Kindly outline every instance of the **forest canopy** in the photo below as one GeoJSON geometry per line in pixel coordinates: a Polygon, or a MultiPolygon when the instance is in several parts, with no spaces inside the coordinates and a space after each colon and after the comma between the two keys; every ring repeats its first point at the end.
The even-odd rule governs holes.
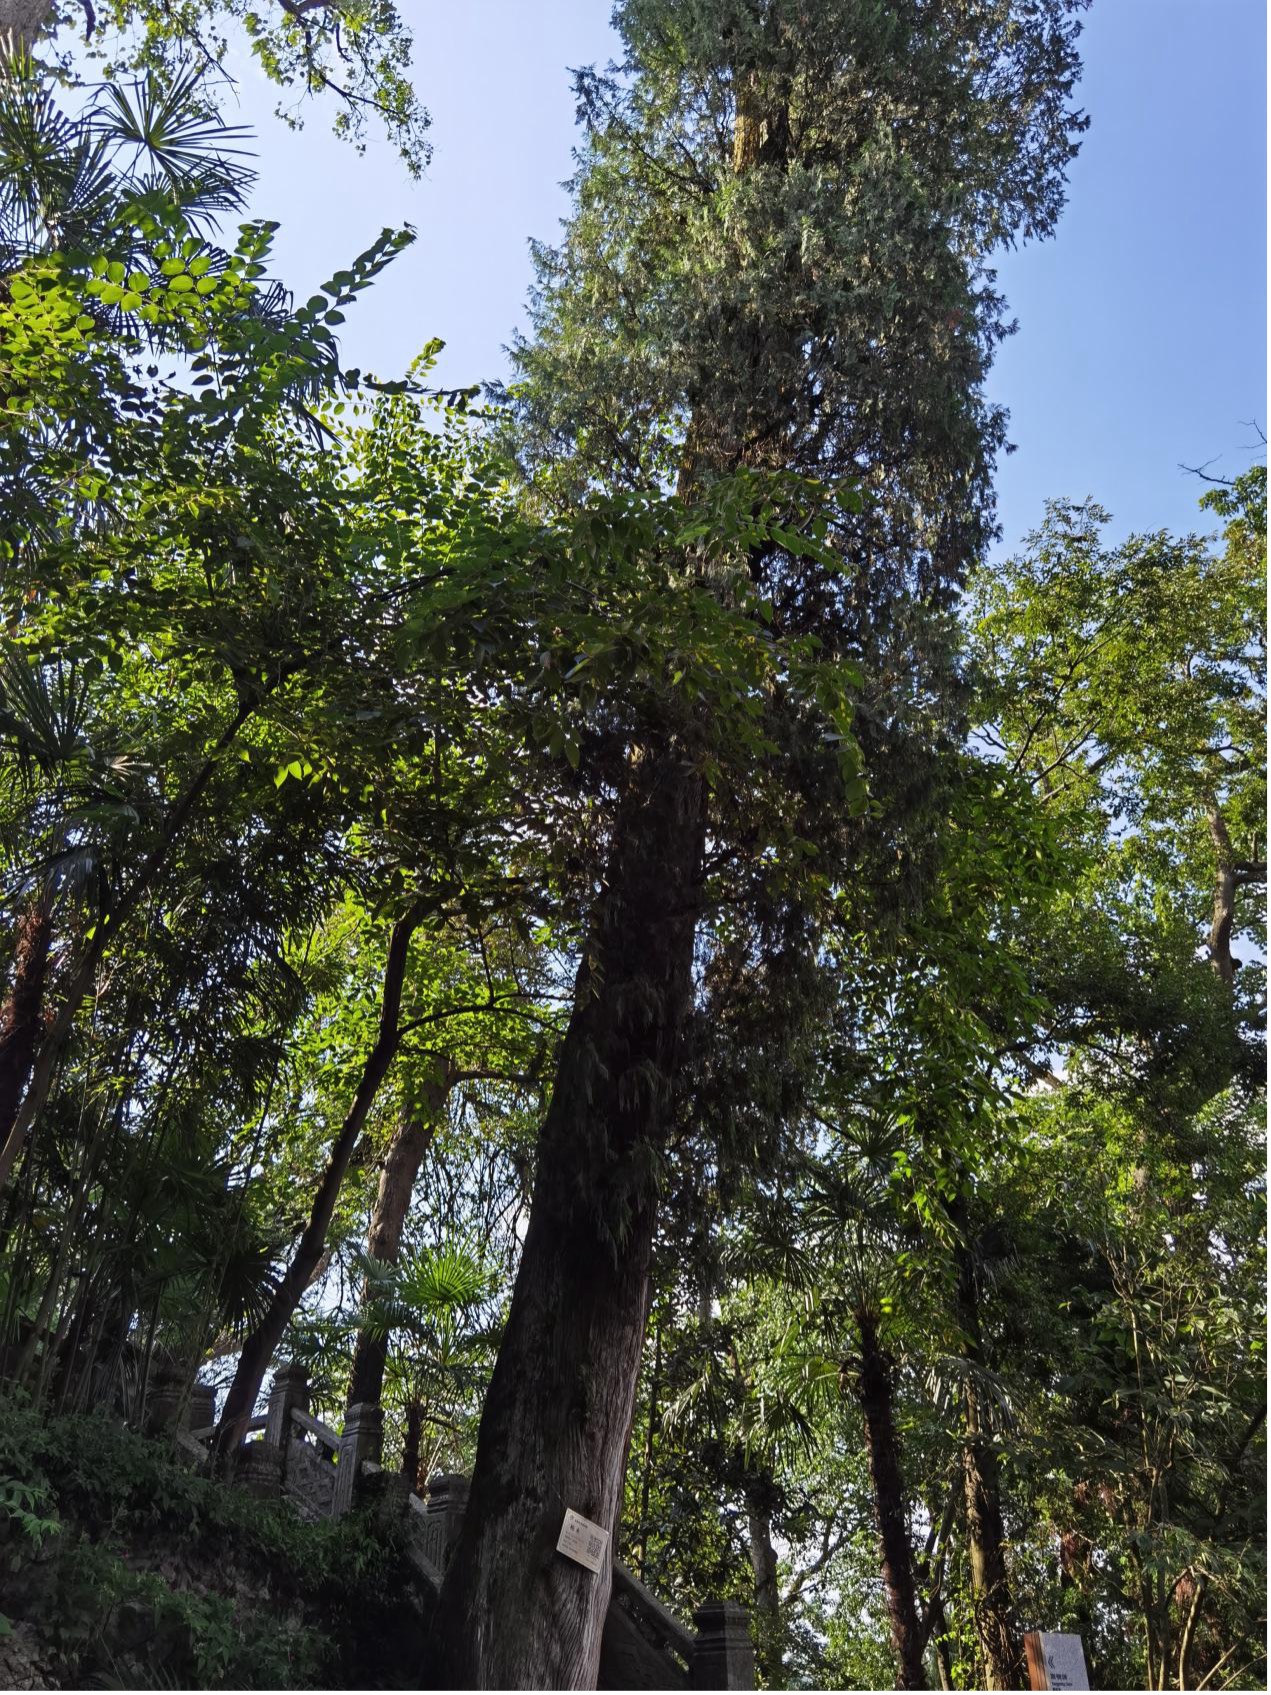
{"type": "Polygon", "coordinates": [[[1078,0],[619,0],[620,63],[575,74],[581,137],[560,242],[535,246],[530,318],[502,387],[444,389],[428,324],[417,361],[390,381],[348,366],[340,335],[414,237],[390,228],[300,303],[275,268],[277,223],[251,215],[253,138],[227,122],[215,66],[236,31],[285,95],[321,94],[355,142],[370,122],[419,170],[430,133],[403,20],[392,4],[0,4],[0,1475],[0,1541],[51,1534],[6,1423],[106,1415],[147,1431],[163,1385],[216,1388],[206,1472],[231,1480],[280,1366],[305,1367],[311,1422],[383,1411],[382,1464],[423,1495],[436,1473],[471,1479],[431,1629],[438,1687],[595,1687],[607,1671],[610,1580],[553,1555],[564,1506],[605,1531],[627,1574],[684,1619],[709,1596],[746,1607],[759,1688],[1028,1688],[1025,1631],[1079,1634],[1093,1688],[1265,1688],[1265,465],[1198,483],[1197,533],[1120,533],[1103,506],[1056,492],[1018,549],[998,549],[994,477],[1009,425],[985,384],[1010,314],[991,263],[1003,246],[1054,236],[1082,135],[1078,0]]]}

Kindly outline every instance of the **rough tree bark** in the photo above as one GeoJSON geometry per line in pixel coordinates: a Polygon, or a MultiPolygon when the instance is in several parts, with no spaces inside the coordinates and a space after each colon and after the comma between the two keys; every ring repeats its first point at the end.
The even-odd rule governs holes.
{"type": "Polygon", "coordinates": [[[965,1337],[965,1357],[969,1365],[964,1400],[965,1429],[962,1459],[972,1597],[977,1635],[984,1658],[988,1690],[1011,1690],[1027,1687],[1022,1638],[1015,1618],[1007,1571],[999,1470],[996,1452],[985,1434],[974,1373],[984,1363],[972,1251],[964,1245],[959,1251],[958,1280],[959,1323],[965,1337]]]}
{"type": "Polygon", "coordinates": [[[553,1551],[567,1507],[615,1534],[647,1313],[656,1207],[654,1169],[666,1132],[668,1085],[689,997],[703,827],[703,785],[679,749],[665,742],[644,748],[632,761],[627,794],[618,809],[605,884],[576,990],[549,1111],[541,1129],[531,1214],[505,1334],[481,1420],[471,1494],[458,1547],[448,1573],[440,1611],[446,1634],[439,1674],[451,1687],[594,1688],[611,1583],[609,1564],[596,1574],[553,1551]]]}
{"type": "Polygon", "coordinates": [[[241,1442],[266,1373],[287,1326],[320,1261],[330,1223],[348,1165],[367,1116],[396,1055],[402,1036],[400,1008],[410,940],[420,918],[414,911],[394,924],[388,947],[377,1039],[365,1061],[355,1096],[336,1139],[314,1199],[310,1217],[264,1317],[244,1343],[214,1441],[214,1455],[219,1464],[241,1442]]]}
{"type": "MultiPolygon", "coordinates": [[[[449,1088],[448,1075],[427,1084],[422,1111],[404,1113],[387,1149],[368,1232],[366,1254],[380,1262],[396,1264],[403,1230],[419,1168],[434,1136],[449,1088]]],[[[389,1338],[359,1331],[355,1347],[347,1404],[378,1403],[381,1399],[389,1338]]],[[[363,1309],[368,1298],[369,1285],[364,1285],[362,1296],[363,1309]]]]}
{"type": "Polygon", "coordinates": [[[20,53],[30,53],[53,10],[52,0],[0,0],[0,62],[16,57],[20,53]]]}
{"type": "MultiPolygon", "coordinates": [[[[652,736],[632,752],[629,791],[618,812],[590,949],[577,975],[573,1013],[560,1055],[550,1107],[541,1130],[530,1220],[505,1334],[483,1411],[472,1487],[460,1542],[447,1576],[441,1612],[448,1634],[438,1670],[457,1687],[595,1687],[611,1583],[609,1564],[596,1576],[553,1553],[567,1506],[615,1534],[651,1292],[650,1267],[656,1218],[654,1175],[664,1140],[680,1030],[689,1006],[706,808],[705,786],[673,738],[652,736]]],[[[705,473],[738,468],[736,431],[708,425],[703,409],[694,407],[683,445],[676,492],[687,498],[705,473]]],[[[757,97],[736,114],[733,167],[740,176],[784,142],[782,125],[758,116],[757,97]]]]}
{"type": "Polygon", "coordinates": [[[895,1426],[891,1361],[879,1340],[877,1315],[863,1304],[855,1314],[860,1343],[860,1366],[855,1389],[864,1417],[867,1452],[881,1544],[881,1571],[893,1644],[898,1664],[897,1689],[925,1689],[926,1683],[922,1665],[923,1637],[918,1616],[913,1558],[906,1520],[899,1442],[895,1426]]]}
{"type": "Polygon", "coordinates": [[[43,1029],[46,979],[53,930],[51,909],[46,898],[34,899],[17,923],[13,987],[0,1013],[0,1146],[6,1142],[16,1120],[22,1096],[30,1077],[43,1029]]]}

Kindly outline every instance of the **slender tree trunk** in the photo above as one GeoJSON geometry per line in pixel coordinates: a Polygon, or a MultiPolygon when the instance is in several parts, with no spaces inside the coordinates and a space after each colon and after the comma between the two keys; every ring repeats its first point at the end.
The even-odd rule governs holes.
{"type": "Polygon", "coordinates": [[[28,1083],[42,1033],[48,961],[53,931],[51,911],[46,897],[34,899],[18,921],[12,990],[0,1013],[0,1147],[6,1142],[16,1120],[22,1096],[28,1083]]]}
{"type": "Polygon", "coordinates": [[[597,1574],[553,1551],[568,1507],[615,1535],[651,1286],[656,1163],[667,1132],[668,1096],[681,1024],[689,1002],[702,830],[702,783],[670,746],[633,758],[629,789],[615,819],[613,845],[592,938],[582,964],[549,1110],[541,1128],[531,1214],[506,1330],[483,1411],[468,1510],[440,1609],[447,1626],[440,1674],[452,1687],[594,1688],[612,1575],[608,1558],[597,1574]]]}
{"type": "MultiPolygon", "coordinates": [[[[34,1364],[37,1349],[45,1334],[62,1286],[67,1263],[74,1247],[78,1244],[80,1223],[107,1139],[122,1123],[127,1096],[121,1098],[112,1112],[103,1115],[84,1154],[69,1213],[65,1221],[40,1305],[14,1371],[15,1381],[26,1384],[34,1364]]],[[[45,1372],[51,1363],[51,1350],[45,1349],[44,1368],[45,1372]]]]}
{"type": "Polygon", "coordinates": [[[756,1641],[761,1669],[768,1688],[784,1688],[783,1630],[777,1556],[772,1540],[771,1519],[765,1499],[772,1480],[760,1480],[759,1487],[747,1490],[747,1523],[749,1551],[754,1580],[756,1641]]]}
{"type": "MultiPolygon", "coordinates": [[[[1087,1660],[1092,1657],[1092,1598],[1091,1594],[1092,1552],[1086,1539],[1077,1527],[1087,1508],[1089,1497],[1089,1484],[1083,1480],[1074,1485],[1071,1494],[1072,1504],[1070,1521],[1059,1528],[1059,1552],[1061,1592],[1065,1596],[1064,1609],[1066,1616],[1071,1617],[1087,1644],[1087,1660]]],[[[1090,1664],[1090,1674],[1094,1676],[1094,1666],[1090,1664]]]]}
{"type": "Polygon", "coordinates": [[[997,1453],[984,1433],[974,1372],[983,1362],[977,1295],[971,1251],[965,1247],[959,1250],[958,1300],[960,1324],[966,1339],[966,1357],[972,1369],[968,1375],[964,1406],[963,1476],[973,1606],[978,1639],[985,1659],[987,1686],[990,1690],[1011,1690],[1027,1687],[1021,1635],[1016,1624],[1008,1579],[997,1453]]]}
{"type": "Polygon", "coordinates": [[[402,1036],[398,1019],[410,940],[419,920],[414,912],[394,925],[388,948],[377,1040],[366,1060],[354,1099],[334,1144],[312,1206],[310,1218],[263,1319],[245,1341],[226,1400],[213,1448],[219,1463],[241,1442],[272,1358],[322,1256],[327,1233],[349,1161],[368,1114],[396,1054],[402,1036]]]}
{"type": "Polygon", "coordinates": [[[26,1090],[7,1134],[0,1143],[0,1193],[5,1188],[29,1132],[46,1099],[60,1052],[96,979],[97,970],[109,947],[158,877],[171,850],[188,823],[224,752],[230,747],[259,702],[244,703],[217,738],[210,753],[171,808],[157,842],[143,860],[133,880],[112,908],[101,917],[81,960],[66,985],[60,1007],[39,1046],[26,1090]]]}
{"type": "Polygon", "coordinates": [[[1016,1628],[1006,1569],[997,1459],[992,1446],[981,1436],[974,1391],[967,1392],[967,1427],[964,1454],[964,1478],[974,1613],[990,1690],[1012,1690],[1024,1687],[1020,1637],[1016,1628]]]}
{"type": "Polygon", "coordinates": [[[892,1364],[879,1340],[876,1313],[862,1305],[855,1314],[860,1339],[861,1361],[856,1391],[864,1417],[867,1452],[881,1543],[881,1573],[898,1669],[898,1689],[925,1689],[926,1683],[922,1663],[923,1640],[918,1616],[912,1548],[907,1528],[898,1436],[895,1428],[892,1364]]]}
{"type": "MultiPolygon", "coordinates": [[[[444,1079],[428,1085],[423,1115],[405,1113],[387,1149],[367,1238],[367,1254],[378,1261],[393,1264],[397,1263],[403,1229],[420,1165],[436,1133],[437,1121],[445,1103],[449,1083],[444,1079]]],[[[356,1340],[347,1405],[381,1401],[388,1350],[388,1336],[374,1336],[362,1329],[356,1340]]],[[[370,1284],[363,1287],[362,1306],[365,1311],[370,1284]]]]}
{"type": "MultiPolygon", "coordinates": [[[[1192,1587],[1181,1634],[1178,1656],[1178,1688],[1182,1691],[1192,1686],[1189,1670],[1196,1640],[1197,1629],[1206,1597],[1209,1575],[1206,1570],[1192,1577],[1192,1587]]],[[[1225,1463],[1228,1475],[1220,1491],[1214,1520],[1216,1528],[1225,1517],[1231,1489],[1238,1479],[1239,1467],[1252,1441],[1266,1421],[1267,1411],[1264,1405],[1253,1414],[1235,1448],[1225,1463]]],[[[1200,1673],[1195,1673],[1196,1681],[1200,1681],[1200,1673]]]]}
{"type": "Polygon", "coordinates": [[[1208,821],[1215,852],[1215,872],[1213,906],[1209,945],[1211,962],[1220,979],[1230,986],[1234,980],[1234,964],[1231,951],[1231,940],[1234,921],[1236,890],[1236,875],[1230,838],[1225,819],[1219,807],[1215,804],[1210,807],[1208,821]]]}
{"type": "Polygon", "coordinates": [[[952,1690],[954,1686],[952,1661],[948,1641],[948,1624],[942,1600],[938,1597],[932,1604],[930,1614],[930,1638],[934,1643],[934,1649],[940,1686],[942,1690],[952,1690]]]}
{"type": "Polygon", "coordinates": [[[662,1326],[660,1320],[655,1325],[654,1352],[650,1386],[645,1448],[640,1484],[639,1546],[636,1567],[638,1576],[644,1581],[647,1559],[650,1498],[656,1441],[660,1428],[660,1406],[662,1359],[662,1326]]]}
{"type": "Polygon", "coordinates": [[[405,1407],[405,1429],[401,1472],[408,1479],[411,1491],[420,1491],[424,1481],[419,1477],[424,1416],[424,1403],[412,1399],[405,1407]]]}

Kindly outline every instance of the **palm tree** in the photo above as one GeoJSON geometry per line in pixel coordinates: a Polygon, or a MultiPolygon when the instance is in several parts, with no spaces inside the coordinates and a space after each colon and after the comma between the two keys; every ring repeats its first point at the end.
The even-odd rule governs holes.
{"type": "Polygon", "coordinates": [[[414,1487],[421,1487],[444,1451],[455,1452],[471,1409],[478,1406],[498,1338],[485,1309],[497,1279],[478,1251],[461,1242],[436,1248],[420,1247],[393,1264],[360,1253],[357,1261],[365,1279],[365,1295],[357,1327],[378,1339],[392,1340],[387,1381],[403,1405],[405,1432],[401,1470],[414,1487]],[[436,1436],[426,1451],[423,1438],[430,1425],[436,1436]]]}
{"type": "Polygon", "coordinates": [[[200,71],[187,70],[165,85],[151,74],[126,85],[103,83],[74,115],[62,109],[49,78],[24,55],[0,66],[0,273],[7,275],[34,257],[77,248],[124,261],[146,258],[139,214],[162,203],[181,214],[192,229],[206,233],[218,219],[242,210],[256,174],[244,163],[244,128],[226,125],[207,105],[200,71]]]}

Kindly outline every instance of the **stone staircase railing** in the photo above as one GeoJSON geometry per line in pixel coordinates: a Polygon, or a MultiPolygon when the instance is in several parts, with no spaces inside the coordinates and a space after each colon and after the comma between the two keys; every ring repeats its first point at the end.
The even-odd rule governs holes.
{"type": "MultiPolygon", "coordinates": [[[[467,1502],[468,1481],[460,1475],[440,1474],[431,1478],[426,1499],[412,1490],[408,1478],[380,1467],[384,1419],[379,1405],[363,1403],[349,1408],[340,1434],[310,1414],[308,1376],[302,1366],[289,1363],[276,1371],[266,1415],[252,1420],[230,1467],[230,1482],[264,1499],[287,1499],[303,1517],[313,1520],[344,1515],[356,1504],[373,1501],[381,1514],[405,1524],[407,1558],[434,1598],[439,1596],[449,1556],[456,1544],[467,1502]]],[[[612,1593],[602,1641],[600,1689],[754,1689],[755,1666],[747,1610],[735,1602],[710,1600],[695,1610],[692,1630],[671,1612],[623,1563],[612,1562],[612,1593]]],[[[150,1401],[149,1428],[172,1428],[185,1408],[184,1426],[175,1431],[177,1443],[192,1460],[204,1463],[215,1426],[214,1390],[204,1385],[173,1394],[162,1384],[150,1401]]]]}

